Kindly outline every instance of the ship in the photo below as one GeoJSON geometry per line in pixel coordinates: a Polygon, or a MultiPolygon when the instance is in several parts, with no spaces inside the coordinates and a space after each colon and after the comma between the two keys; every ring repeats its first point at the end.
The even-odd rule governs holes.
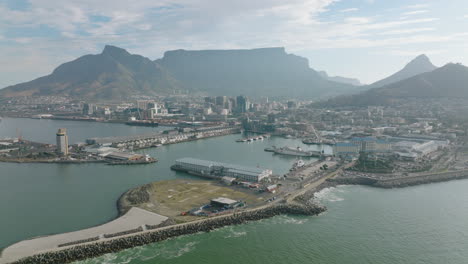
{"type": "Polygon", "coordinates": [[[302,143],[310,145],[334,145],[335,143],[335,141],[333,140],[321,139],[323,140],[315,140],[311,138],[306,139],[302,140],[302,143]]]}
{"type": "Polygon", "coordinates": [[[293,165],[293,168],[300,168],[304,166],[305,164],[303,160],[302,159],[298,159],[293,165]]]}
{"type": "Polygon", "coordinates": [[[302,140],[302,143],[310,145],[317,145],[322,143],[320,141],[309,138],[302,140]]]}
{"type": "Polygon", "coordinates": [[[303,157],[318,157],[322,156],[323,153],[319,151],[305,151],[300,148],[301,147],[294,148],[288,147],[284,147],[278,148],[274,147],[273,149],[275,154],[285,155],[303,157]]]}
{"type": "Polygon", "coordinates": [[[236,142],[250,142],[260,140],[266,139],[270,137],[270,135],[269,134],[265,134],[263,135],[247,138],[237,139],[236,142]]]}
{"type": "Polygon", "coordinates": [[[125,123],[126,125],[133,126],[140,126],[155,127],[159,126],[159,123],[154,121],[148,120],[135,120],[133,121],[129,121],[125,123]]]}

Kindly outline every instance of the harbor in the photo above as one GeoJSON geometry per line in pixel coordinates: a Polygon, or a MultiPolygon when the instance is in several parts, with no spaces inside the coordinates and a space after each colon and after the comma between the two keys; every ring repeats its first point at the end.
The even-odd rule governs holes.
{"type": "MultiPolygon", "coordinates": [[[[0,220],[0,248],[27,238],[50,234],[67,232],[101,224],[116,217],[118,213],[114,205],[122,193],[133,187],[155,181],[178,179],[200,179],[200,178],[169,169],[177,159],[185,157],[194,157],[207,160],[224,161],[245,166],[270,168],[276,175],[282,175],[288,172],[295,160],[294,157],[274,155],[262,151],[265,147],[276,145],[295,145],[302,144],[299,140],[272,137],[268,140],[258,141],[254,144],[240,144],[235,142],[240,134],[231,134],[225,136],[208,138],[203,140],[193,140],[178,144],[166,144],[159,147],[133,151],[136,153],[157,158],[158,162],[142,166],[109,166],[98,163],[75,164],[71,163],[64,166],[60,163],[26,164],[0,163],[0,171],[10,171],[10,174],[0,176],[0,186],[12,187],[2,191],[3,202],[17,196],[12,190],[25,187],[24,183],[28,181],[28,194],[21,196],[27,202],[12,206],[7,203],[0,203],[2,213],[11,216],[0,220]],[[36,199],[39,192],[41,196],[41,201],[36,199]],[[220,147],[229,150],[220,152],[220,147]],[[61,208],[58,212],[51,208],[61,208]],[[93,204],[91,210],[88,204],[93,204]],[[84,216],[81,212],[88,212],[84,216]],[[49,223],[44,225],[38,223],[49,223]]],[[[154,128],[128,126],[120,124],[110,124],[95,122],[83,122],[61,121],[46,119],[18,119],[4,118],[0,126],[0,137],[15,137],[17,127],[22,131],[23,137],[48,144],[55,144],[55,135],[58,127],[68,127],[69,144],[84,142],[95,135],[136,135],[158,133],[154,128]]]]}
{"type": "Polygon", "coordinates": [[[304,150],[300,147],[293,148],[293,147],[286,146],[284,147],[279,147],[273,146],[271,147],[265,148],[264,151],[268,152],[272,152],[275,154],[288,156],[303,157],[311,157],[322,158],[332,156],[331,154],[326,154],[323,150],[319,151],[315,150],[304,150]]]}
{"type": "MultiPolygon", "coordinates": [[[[204,141],[181,139],[186,142],[182,144],[173,144],[166,142],[155,148],[135,150],[134,154],[120,154],[115,152],[115,147],[123,141],[108,142],[104,141],[99,144],[95,144],[100,151],[98,155],[113,157],[116,163],[126,164],[122,159],[133,160],[138,155],[142,157],[158,157],[159,164],[132,168],[131,172],[122,165],[109,176],[92,177],[93,181],[105,180],[115,182],[116,178],[133,186],[135,180],[147,175],[168,175],[175,178],[186,179],[185,184],[177,183],[172,180],[163,189],[170,191],[164,197],[151,195],[146,199],[145,193],[151,194],[154,187],[140,192],[138,188],[127,188],[115,193],[115,197],[129,197],[126,207],[118,206],[119,216],[135,207],[189,224],[191,230],[205,230],[196,224],[193,229],[191,223],[202,223],[202,227],[213,219],[224,219],[220,227],[241,221],[238,215],[245,212],[248,216],[244,219],[258,220],[280,214],[304,210],[301,206],[296,208],[295,198],[313,193],[322,188],[342,183],[337,176],[341,175],[343,166],[352,167],[354,163],[341,164],[331,158],[332,150],[324,146],[304,145],[299,139],[286,139],[272,136],[269,140],[257,140],[257,144],[238,144],[235,139],[238,135],[227,135],[223,137],[213,137],[204,141]],[[198,181],[210,180],[209,185],[197,187],[198,181]],[[232,151],[236,152],[237,161],[225,163],[232,158],[232,151]],[[218,152],[219,147],[228,148],[230,152],[218,152]],[[178,186],[187,186],[188,190],[178,190],[178,186]],[[124,176],[125,170],[133,177],[124,176]],[[273,149],[273,154],[263,151],[273,149]],[[173,203],[161,202],[174,199],[173,203]],[[138,171],[147,171],[138,176],[138,171]],[[128,195],[120,196],[123,192],[128,195]]],[[[158,224],[146,224],[138,227],[116,230],[111,234],[106,233],[95,236],[81,236],[69,241],[60,242],[58,249],[46,249],[36,257],[41,258],[45,256],[52,261],[46,263],[61,263],[61,257],[66,251],[70,259],[78,260],[77,250],[93,249],[91,251],[78,251],[87,256],[96,256],[100,254],[117,251],[135,244],[127,244],[120,246],[122,241],[130,241],[151,235],[154,239],[145,239],[140,242],[143,244],[166,239],[166,235],[161,235],[158,224]]],[[[385,181],[386,186],[396,186],[404,181],[408,185],[434,181],[441,178],[437,175],[414,179],[410,177],[385,181]]],[[[80,179],[90,169],[89,175],[95,175],[100,169],[91,163],[77,171],[80,179]]],[[[55,133],[62,144],[66,144],[67,131],[60,130],[55,133]]],[[[464,175],[448,174],[447,179],[464,179],[464,175]]],[[[100,190],[94,193],[94,202],[101,199],[100,190]]],[[[33,263],[39,259],[35,258],[25,259],[23,263],[33,263]]],[[[145,177],[142,187],[154,180],[145,177]]],[[[165,132],[157,132],[149,135],[167,136],[165,132]]],[[[141,135],[128,136],[133,139],[141,140],[141,135]]],[[[174,231],[174,236],[187,233],[174,231]]],[[[305,209],[306,216],[309,209],[305,209]]],[[[111,169],[116,166],[107,166],[111,169]]]]}

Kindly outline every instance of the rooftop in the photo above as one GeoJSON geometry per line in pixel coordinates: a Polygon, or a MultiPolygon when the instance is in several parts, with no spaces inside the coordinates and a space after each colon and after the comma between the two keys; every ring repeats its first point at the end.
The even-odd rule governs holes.
{"type": "Polygon", "coordinates": [[[243,166],[239,165],[225,163],[213,161],[197,159],[195,158],[182,158],[175,161],[178,162],[193,164],[209,167],[213,166],[217,166],[231,169],[237,172],[239,172],[251,174],[259,174],[263,173],[265,169],[260,168],[243,166]]]}
{"type": "Polygon", "coordinates": [[[213,199],[210,201],[223,204],[227,204],[229,205],[237,203],[237,201],[236,200],[228,199],[230,198],[220,197],[218,198],[213,199]]]}

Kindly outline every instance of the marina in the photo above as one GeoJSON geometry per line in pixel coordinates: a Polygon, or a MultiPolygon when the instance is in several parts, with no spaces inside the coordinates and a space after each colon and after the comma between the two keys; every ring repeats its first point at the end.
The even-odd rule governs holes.
{"type": "Polygon", "coordinates": [[[268,152],[272,152],[276,154],[289,156],[304,157],[322,157],[327,156],[327,153],[326,155],[322,149],[322,151],[304,150],[300,147],[296,147],[296,148],[285,146],[287,147],[277,147],[273,146],[269,148],[265,148],[264,151],[268,152]]]}
{"type": "MultiPolygon", "coordinates": [[[[0,163],[0,171],[9,171],[10,173],[0,175],[0,186],[9,186],[0,192],[0,209],[4,215],[10,216],[0,218],[0,249],[21,240],[43,235],[67,232],[99,225],[114,218],[119,214],[114,204],[122,194],[129,189],[149,182],[176,179],[201,179],[181,172],[170,170],[170,166],[178,159],[185,157],[195,157],[206,160],[222,161],[252,167],[258,166],[271,169],[274,174],[281,175],[287,173],[295,159],[293,156],[273,155],[263,152],[264,148],[274,145],[301,145],[305,149],[310,149],[298,140],[272,137],[268,140],[258,141],[254,144],[239,144],[234,141],[240,136],[236,134],[229,134],[225,136],[208,138],[203,140],[189,141],[179,144],[168,144],[157,147],[133,151],[140,154],[147,154],[158,159],[157,163],[140,166],[108,166],[102,163],[70,164],[30,164],[0,163]],[[13,205],[9,202],[17,196],[19,188],[25,191],[21,196],[21,202],[13,205]],[[230,150],[219,152],[220,148],[230,150]],[[41,200],[36,199],[41,195],[41,200]]],[[[17,128],[21,130],[24,138],[34,141],[55,144],[55,134],[58,127],[67,127],[70,145],[98,136],[105,138],[105,135],[136,135],[156,133],[162,128],[139,127],[95,122],[79,122],[44,119],[4,118],[0,124],[0,138],[15,137],[17,128]]],[[[331,148],[325,150],[331,153],[331,148]]]]}
{"type": "MultiPolygon", "coordinates": [[[[20,166],[7,163],[0,164],[2,170],[12,171],[14,175],[2,175],[0,181],[7,179],[9,186],[23,186],[25,181],[33,183],[35,192],[41,193],[42,200],[39,204],[33,196],[27,197],[27,206],[22,208],[20,203],[10,210],[7,203],[0,203],[2,211],[12,218],[1,218],[3,228],[0,233],[4,234],[0,240],[4,247],[18,240],[18,234],[30,232],[24,238],[53,233],[65,232],[93,226],[114,217],[115,213],[113,206],[116,200],[124,191],[133,186],[156,180],[178,178],[183,179],[190,176],[166,169],[159,164],[173,164],[181,156],[195,156],[210,160],[231,160],[235,158],[232,162],[255,167],[258,163],[267,164],[278,174],[286,173],[297,160],[294,156],[282,155],[261,155],[264,149],[276,145],[298,146],[302,143],[297,140],[274,137],[268,141],[262,141],[257,144],[235,144],[235,135],[229,135],[224,137],[212,138],[202,142],[194,141],[181,144],[163,146],[148,150],[149,154],[160,157],[160,163],[153,165],[132,168],[131,172],[125,166],[114,170],[111,165],[106,169],[101,164],[89,164],[85,166],[68,165],[59,178],[54,176],[53,170],[61,169],[59,164],[45,164],[28,171],[28,164],[20,166]],[[215,152],[221,146],[228,148],[231,152],[215,152]],[[62,208],[59,213],[48,208],[62,208]],[[105,196],[102,191],[102,186],[107,186],[105,196]],[[90,212],[83,216],[78,212],[90,212]],[[16,238],[12,241],[11,234],[15,234],[16,238]],[[84,187],[85,192],[76,190],[84,187]],[[9,235],[11,243],[7,243],[9,235]],[[232,152],[240,154],[233,156],[232,152]],[[21,215],[14,215],[21,211],[21,215]],[[91,209],[89,203],[94,205],[91,209]],[[41,223],[39,227],[36,223],[41,223]]],[[[160,255],[151,255],[151,252],[159,252],[165,248],[180,249],[180,243],[191,243],[195,241],[202,241],[193,251],[175,259],[175,264],[189,261],[202,260],[203,250],[210,250],[230,236],[230,232],[245,232],[253,244],[247,251],[254,255],[256,250],[264,250],[259,245],[265,238],[269,241],[285,241],[282,237],[298,239],[308,245],[313,244],[327,254],[327,261],[335,255],[338,262],[345,259],[336,256],[336,251],[322,246],[324,241],[311,240],[301,236],[306,233],[308,238],[319,235],[326,236],[331,228],[338,228],[337,232],[359,237],[369,231],[367,226],[372,226],[372,221],[391,226],[396,220],[375,219],[375,212],[367,209],[377,207],[384,201],[391,199],[397,216],[403,202],[408,205],[407,201],[418,201],[410,197],[400,198],[402,194],[411,196],[415,189],[387,192],[379,190],[374,190],[374,201],[370,201],[367,189],[363,187],[348,187],[357,190],[352,197],[363,197],[363,208],[358,206],[359,214],[366,218],[372,219],[366,227],[349,229],[343,219],[355,214],[356,206],[351,206],[355,201],[341,205],[334,202],[326,202],[332,208],[328,213],[313,221],[307,220],[304,225],[291,225],[291,221],[304,221],[302,217],[279,217],[264,221],[215,231],[208,234],[197,234],[109,255],[117,261],[127,261],[131,259],[136,263],[146,263],[168,260],[160,255]],[[132,257],[133,252],[142,250],[152,257],[143,260],[132,257]],[[251,236],[263,228],[265,232],[256,238],[251,236]],[[271,228],[276,228],[281,235],[271,234],[271,228]],[[286,219],[289,223],[278,223],[282,219],[286,219]],[[287,228],[288,234],[280,232],[287,228]],[[311,227],[314,231],[313,234],[308,231],[311,227]],[[212,236],[219,233],[222,237],[212,236]],[[345,208],[354,208],[351,212],[345,208]],[[292,230],[296,230],[294,234],[289,234],[292,230]]],[[[213,260],[220,260],[228,256],[239,261],[248,261],[241,256],[227,252],[220,255],[215,253],[213,260]]],[[[387,237],[406,245],[400,235],[388,233],[387,237]]],[[[5,201],[14,196],[7,188],[0,193],[5,201]]],[[[268,245],[281,253],[285,245],[280,247],[268,241],[268,245]]],[[[427,251],[428,263],[438,263],[430,260],[439,259],[427,251]]],[[[85,263],[101,263],[105,260],[101,257],[85,263]]],[[[317,147],[300,146],[302,149],[320,151],[317,147]]],[[[426,187],[422,186],[415,188],[441,188],[439,184],[426,187]]],[[[245,248],[245,242],[235,246],[236,249],[245,248]]],[[[454,243],[460,244],[462,238],[453,238],[454,243]]],[[[463,185],[464,180],[447,184],[463,185]]],[[[311,256],[296,252],[306,260],[311,256]]],[[[385,263],[385,259],[373,258],[380,263],[385,263]]],[[[55,133],[56,125],[46,135],[55,133]]],[[[321,255],[316,255],[317,262],[323,260],[321,255]]],[[[461,207],[456,203],[452,203],[453,209],[461,207]]],[[[421,226],[427,234],[437,229],[426,230],[421,226]]],[[[388,246],[382,248],[383,252],[388,251],[388,246]]],[[[288,247],[287,251],[295,252],[293,248],[288,247]]],[[[325,153],[331,153],[330,149],[325,148],[325,153]]],[[[104,124],[86,123],[92,126],[104,124]]],[[[423,243],[423,248],[432,246],[423,243]]],[[[4,138],[13,134],[3,134],[4,138]]],[[[39,129],[38,138],[42,136],[39,129]]],[[[456,264],[460,259],[454,258],[456,264]]],[[[57,127],[65,127],[62,123],[57,127]]],[[[320,170],[318,166],[312,170],[320,170]]],[[[418,217],[416,211],[413,217],[418,217]]],[[[364,221],[359,217],[358,222],[364,221]]],[[[426,189],[422,193],[429,193],[426,189]]],[[[279,259],[286,260],[279,255],[279,259]]],[[[393,250],[402,250],[395,247],[393,250]]],[[[8,119],[4,122],[12,122],[8,119]]],[[[441,203],[447,205],[447,201],[441,203]]],[[[376,246],[372,243],[368,246],[376,246]]],[[[300,250],[306,250],[305,246],[300,250]]],[[[384,211],[388,212],[387,206],[384,211]]]]}
{"type": "Polygon", "coordinates": [[[270,135],[268,134],[264,134],[259,136],[250,137],[238,139],[237,138],[236,142],[251,142],[259,140],[261,140],[265,139],[270,138],[270,135]]]}

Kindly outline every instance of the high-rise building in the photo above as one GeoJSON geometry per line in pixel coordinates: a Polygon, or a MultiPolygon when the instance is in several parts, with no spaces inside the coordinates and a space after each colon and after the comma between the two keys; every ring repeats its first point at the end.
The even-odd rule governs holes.
{"type": "Polygon", "coordinates": [[[150,104],[154,104],[154,101],[150,100],[138,100],[137,103],[137,108],[138,108],[142,110],[146,110],[150,108],[150,104]]]}
{"type": "Polygon", "coordinates": [[[83,105],[82,114],[85,115],[90,116],[94,114],[95,106],[96,105],[85,103],[83,105]]]}
{"type": "Polygon", "coordinates": [[[243,113],[244,113],[248,112],[250,107],[250,103],[247,97],[245,96],[237,96],[237,106],[238,112],[243,113]]]}
{"type": "Polygon", "coordinates": [[[65,156],[69,154],[68,151],[68,139],[67,132],[66,128],[60,128],[56,134],[57,150],[56,150],[58,154],[65,156]]]}
{"type": "Polygon", "coordinates": [[[216,99],[216,105],[223,107],[224,107],[227,100],[227,97],[225,96],[217,96],[216,99]]]}

